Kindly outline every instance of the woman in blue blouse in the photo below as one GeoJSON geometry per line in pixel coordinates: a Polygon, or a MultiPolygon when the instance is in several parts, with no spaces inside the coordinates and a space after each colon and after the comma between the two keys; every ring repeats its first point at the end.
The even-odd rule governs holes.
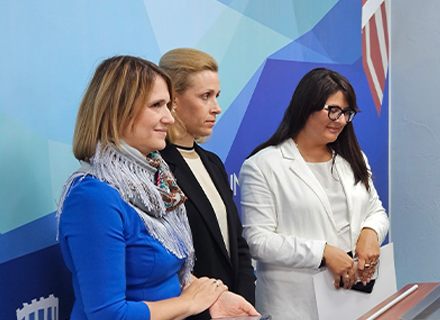
{"type": "Polygon", "coordinates": [[[73,142],[73,153],[82,165],[65,183],[58,210],[59,222],[59,240],[64,259],[71,273],[76,300],[71,315],[71,319],[182,319],[209,308],[212,318],[257,314],[254,308],[241,297],[227,291],[227,287],[219,280],[204,278],[197,279],[190,274],[194,263],[194,252],[190,230],[183,202],[187,199],[176,183],[167,165],[156,150],[164,149],[167,126],[175,121],[169,111],[172,90],[169,78],[154,64],[140,58],[125,56],[118,56],[103,61],[98,67],[83,98],[78,113],[73,142]]]}

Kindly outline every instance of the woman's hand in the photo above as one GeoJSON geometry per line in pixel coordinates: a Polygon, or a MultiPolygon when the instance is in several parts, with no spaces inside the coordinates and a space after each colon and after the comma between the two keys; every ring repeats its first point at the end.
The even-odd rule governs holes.
{"type": "Polygon", "coordinates": [[[377,265],[379,261],[380,251],[380,245],[378,241],[378,237],[376,232],[372,229],[368,228],[363,228],[357,242],[356,249],[356,256],[358,259],[358,276],[364,285],[370,281],[372,277],[376,270],[377,265]]]}
{"type": "Polygon", "coordinates": [[[210,314],[213,319],[218,318],[226,318],[248,316],[256,316],[260,315],[251,304],[242,297],[229,291],[227,291],[222,293],[217,301],[209,308],[210,314]]]}
{"type": "Polygon", "coordinates": [[[211,278],[203,277],[198,279],[194,278],[191,282],[185,285],[181,294],[179,298],[183,299],[189,303],[189,314],[194,315],[199,313],[207,309],[211,306],[217,301],[221,294],[228,290],[221,280],[216,280],[211,278]]]}
{"type": "Polygon", "coordinates": [[[336,289],[340,289],[340,280],[342,276],[343,282],[343,288],[349,289],[357,282],[357,278],[356,267],[353,260],[347,253],[340,249],[336,247],[326,244],[324,252],[324,257],[327,267],[334,277],[334,285],[336,289]]]}

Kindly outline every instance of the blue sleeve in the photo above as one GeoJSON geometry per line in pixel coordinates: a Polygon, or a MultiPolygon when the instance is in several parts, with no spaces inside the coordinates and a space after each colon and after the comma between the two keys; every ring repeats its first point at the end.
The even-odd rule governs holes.
{"type": "Polygon", "coordinates": [[[148,306],[143,301],[127,301],[125,296],[126,286],[124,220],[124,214],[127,207],[115,189],[93,178],[87,178],[73,188],[65,201],[60,220],[60,232],[67,256],[66,262],[70,267],[77,286],[77,299],[82,305],[89,320],[116,319],[150,319],[150,312],[148,306]]]}

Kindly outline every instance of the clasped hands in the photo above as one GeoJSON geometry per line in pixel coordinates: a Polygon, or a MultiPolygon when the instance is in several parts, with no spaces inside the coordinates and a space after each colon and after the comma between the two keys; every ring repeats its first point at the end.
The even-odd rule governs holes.
{"type": "Polygon", "coordinates": [[[326,244],[324,252],[324,257],[327,267],[334,277],[334,285],[337,289],[342,288],[349,289],[360,280],[365,285],[370,282],[375,272],[378,265],[380,253],[380,246],[378,241],[376,232],[372,229],[364,228],[359,237],[356,247],[355,260],[353,259],[344,251],[336,247],[326,244]],[[355,262],[357,259],[357,267],[355,262]]]}

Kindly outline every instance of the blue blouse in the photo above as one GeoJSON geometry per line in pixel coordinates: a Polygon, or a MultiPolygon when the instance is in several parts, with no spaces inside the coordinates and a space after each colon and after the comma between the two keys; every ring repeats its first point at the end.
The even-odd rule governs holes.
{"type": "Polygon", "coordinates": [[[88,176],[72,187],[64,202],[60,222],[60,246],[66,265],[72,273],[72,280],[76,300],[71,315],[71,320],[94,319],[150,319],[149,307],[142,301],[155,301],[180,296],[181,289],[177,273],[183,264],[183,260],[176,257],[148,234],[142,220],[134,209],[123,200],[114,188],[92,177],[88,176]]]}

